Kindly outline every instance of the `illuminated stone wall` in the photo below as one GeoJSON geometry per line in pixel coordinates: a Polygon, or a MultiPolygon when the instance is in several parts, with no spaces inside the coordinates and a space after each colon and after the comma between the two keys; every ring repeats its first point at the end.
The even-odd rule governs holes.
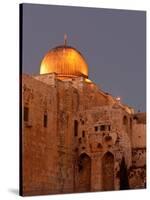
{"type": "Polygon", "coordinates": [[[132,165],[130,169],[129,170],[129,176],[130,188],[135,188],[137,189],[146,187],[146,117],[145,113],[138,113],[133,116],[133,125],[132,144],[132,165]]]}
{"type": "Polygon", "coordinates": [[[58,185],[59,179],[58,174],[59,174],[58,164],[58,159],[59,153],[58,155],[57,128],[57,120],[58,122],[57,113],[57,100],[56,95],[57,97],[56,91],[54,88],[40,82],[34,79],[30,76],[24,75],[23,78],[23,85],[22,89],[23,93],[23,107],[28,107],[29,111],[28,121],[23,124],[22,136],[23,140],[23,190],[24,194],[41,194],[44,192],[53,192],[54,190],[57,194],[58,189],[59,191],[58,185]],[[48,119],[47,122],[47,129],[43,125],[44,114],[47,114],[48,119]]]}
{"type": "Polygon", "coordinates": [[[122,187],[128,189],[128,187],[132,188],[143,187],[145,179],[139,179],[138,183],[135,181],[138,173],[144,177],[142,169],[144,170],[145,158],[145,126],[140,121],[136,122],[132,113],[128,107],[124,106],[110,95],[102,91],[93,82],[88,82],[82,77],[67,78],[63,80],[54,73],[35,76],[23,75],[23,83],[22,87],[23,93],[23,108],[27,107],[29,110],[28,120],[23,123],[22,137],[23,139],[23,189],[24,195],[63,193],[86,191],[119,190],[122,187]],[[112,182],[109,184],[104,184],[105,177],[111,177],[112,182]],[[129,173],[129,185],[127,180],[122,179],[125,173],[129,173]],[[44,128],[44,118],[45,114],[47,119],[47,124],[44,128]],[[135,172],[134,167],[140,167],[140,172],[135,172]],[[104,170],[110,166],[112,170],[104,170]],[[113,165],[110,165],[110,160],[113,160],[113,165]],[[104,175],[104,171],[109,173],[104,175]],[[142,138],[141,142],[138,136],[142,138]]]}
{"type": "MultiPolygon", "coordinates": [[[[76,119],[78,120],[79,124],[79,129],[78,134],[75,138],[75,145],[78,151],[78,155],[85,153],[91,157],[92,161],[91,163],[92,167],[91,173],[92,175],[91,187],[91,191],[107,190],[103,183],[105,178],[103,176],[103,170],[102,161],[104,156],[109,152],[111,153],[114,158],[114,168],[111,172],[113,177],[114,177],[113,181],[114,181],[112,190],[116,189],[120,189],[120,175],[118,175],[120,172],[120,167],[123,156],[125,158],[125,162],[128,170],[132,164],[131,153],[131,142],[130,138],[131,136],[130,129],[128,133],[124,130],[128,130],[130,126],[128,123],[124,126],[123,121],[124,116],[126,116],[129,122],[130,117],[128,113],[127,113],[118,105],[112,105],[110,106],[106,106],[96,107],[90,110],[88,110],[77,113],[76,119]]],[[[110,189],[108,185],[108,190],[110,189]]]]}

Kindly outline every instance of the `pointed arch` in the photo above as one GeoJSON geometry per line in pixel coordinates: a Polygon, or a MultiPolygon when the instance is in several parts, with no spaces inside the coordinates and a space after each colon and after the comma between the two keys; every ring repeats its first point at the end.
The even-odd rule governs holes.
{"type": "Polygon", "coordinates": [[[78,163],[78,170],[77,175],[76,190],[78,192],[89,192],[91,188],[91,159],[86,153],[82,153],[79,158],[78,163]]]}
{"type": "Polygon", "coordinates": [[[110,152],[106,152],[108,153],[105,153],[102,159],[102,186],[104,191],[107,191],[114,190],[114,155],[110,152]]]}

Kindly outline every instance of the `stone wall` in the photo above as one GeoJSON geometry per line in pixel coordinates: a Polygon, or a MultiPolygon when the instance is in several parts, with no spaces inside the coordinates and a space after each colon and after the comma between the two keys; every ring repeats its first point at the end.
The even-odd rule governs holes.
{"type": "Polygon", "coordinates": [[[130,168],[129,175],[130,190],[131,189],[141,189],[146,188],[146,167],[137,167],[139,168],[134,167],[132,168],[130,168]]]}
{"type": "Polygon", "coordinates": [[[62,80],[58,78],[56,74],[49,74],[36,76],[23,75],[23,83],[22,87],[23,93],[23,109],[28,108],[29,113],[28,120],[23,122],[23,191],[24,195],[77,192],[86,191],[119,190],[121,188],[128,188],[128,175],[123,175],[129,173],[129,184],[131,188],[142,188],[145,183],[145,170],[144,166],[146,157],[145,142],[145,124],[141,124],[141,116],[137,124],[131,111],[128,107],[123,105],[108,94],[102,91],[92,82],[88,83],[84,78],[75,78],[62,80]],[[109,183],[102,181],[109,177],[112,181],[109,183]],[[122,176],[126,176],[127,179],[122,179],[122,176]],[[44,124],[46,119],[46,128],[44,124]],[[125,184],[121,183],[125,180],[125,184]]]}
{"type": "Polygon", "coordinates": [[[24,122],[22,131],[23,143],[23,193],[26,195],[38,194],[49,193],[55,193],[59,192],[59,175],[58,160],[58,156],[57,125],[57,108],[56,103],[57,105],[56,91],[55,89],[30,77],[31,76],[24,75],[23,78],[23,106],[22,108],[24,113],[24,107],[27,107],[29,109],[28,120],[24,122]],[[45,113],[48,119],[47,122],[47,127],[44,127],[43,121],[45,113]]]}
{"type": "Polygon", "coordinates": [[[130,188],[132,189],[137,188],[135,189],[141,188],[145,188],[146,186],[146,117],[145,113],[137,113],[133,115],[133,120],[132,143],[132,166],[129,170],[129,176],[130,188]]]}
{"type": "Polygon", "coordinates": [[[135,148],[145,148],[146,146],[146,124],[137,124],[134,120],[133,124],[133,128],[132,141],[132,147],[135,148]]]}
{"type": "MultiPolygon", "coordinates": [[[[131,140],[130,142],[131,133],[129,128],[131,123],[124,124],[123,119],[125,115],[130,119],[129,113],[127,113],[119,106],[114,108],[114,104],[109,106],[94,107],[89,110],[81,111],[76,114],[76,119],[79,124],[78,133],[75,137],[75,145],[78,150],[78,157],[81,155],[86,153],[91,159],[91,168],[95,170],[91,170],[91,191],[114,190],[120,189],[120,174],[119,176],[121,163],[123,156],[125,159],[125,163],[128,170],[132,166],[131,152],[131,140]],[[107,189],[107,183],[104,184],[103,180],[107,178],[104,175],[105,168],[103,160],[104,156],[108,153],[111,154],[114,160],[113,169],[108,176],[113,177],[113,184],[111,184],[112,188],[110,190],[109,183],[107,189]]],[[[80,176],[79,172],[76,177],[80,176]]],[[[108,164],[109,167],[109,161],[108,164]]],[[[107,162],[106,165],[107,167],[107,162]]],[[[108,171],[110,170],[105,170],[108,171]]]]}

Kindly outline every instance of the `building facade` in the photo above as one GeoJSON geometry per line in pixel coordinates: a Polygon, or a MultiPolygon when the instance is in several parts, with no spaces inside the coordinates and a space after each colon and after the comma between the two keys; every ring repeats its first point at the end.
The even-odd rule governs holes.
{"type": "Polygon", "coordinates": [[[22,194],[27,195],[50,194],[63,193],[103,191],[142,188],[146,187],[146,113],[135,113],[133,108],[122,104],[119,98],[115,98],[109,94],[101,90],[95,83],[88,79],[88,66],[82,54],[74,48],[66,45],[56,47],[48,52],[45,56],[42,61],[39,75],[32,75],[22,74],[23,121],[22,128],[22,194]]]}

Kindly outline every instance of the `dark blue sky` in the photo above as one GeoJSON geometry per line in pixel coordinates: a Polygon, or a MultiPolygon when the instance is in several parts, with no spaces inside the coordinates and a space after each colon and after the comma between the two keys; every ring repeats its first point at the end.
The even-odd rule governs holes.
{"type": "Polygon", "coordinates": [[[95,82],[101,89],[115,96],[120,96],[123,103],[127,104],[135,108],[136,110],[145,111],[146,109],[146,12],[142,11],[120,10],[109,9],[91,8],[72,7],[48,5],[28,4],[24,4],[23,11],[23,72],[30,74],[39,74],[41,60],[47,51],[55,46],[63,44],[64,33],[67,33],[68,37],[68,44],[76,48],[84,55],[89,67],[89,78],[95,82]]]}

